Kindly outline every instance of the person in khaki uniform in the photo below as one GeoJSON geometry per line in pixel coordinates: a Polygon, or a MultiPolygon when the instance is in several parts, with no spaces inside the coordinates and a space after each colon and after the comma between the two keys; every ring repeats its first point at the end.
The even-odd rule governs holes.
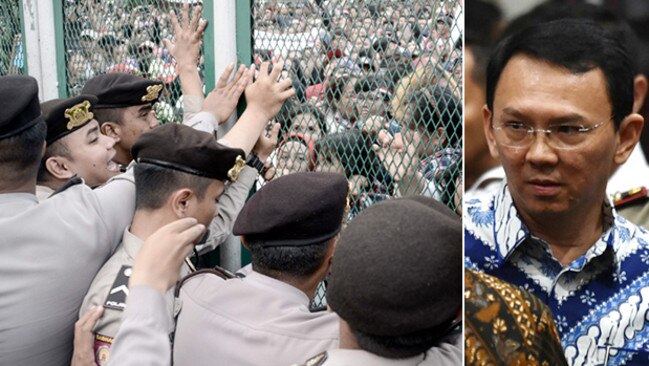
{"type": "Polygon", "coordinates": [[[102,134],[99,129],[99,125],[94,116],[93,107],[97,102],[97,97],[90,95],[82,95],[65,99],[54,99],[41,104],[42,113],[47,124],[46,151],[39,168],[37,179],[37,197],[41,200],[46,199],[75,176],[82,179],[85,184],[93,188],[102,185],[112,177],[120,173],[120,166],[112,160],[115,155],[114,140],[102,134]]]}
{"type": "Polygon", "coordinates": [[[102,188],[94,190],[83,184],[71,184],[52,197],[40,203],[35,195],[37,174],[45,145],[47,126],[43,119],[38,99],[38,87],[35,79],[25,76],[0,77],[0,164],[0,230],[2,237],[0,248],[1,283],[0,291],[0,365],[69,365],[72,353],[72,340],[79,307],[91,280],[119,243],[121,234],[132,218],[135,196],[132,174],[128,172],[114,178],[102,188]]]}
{"type": "MultiPolygon", "coordinates": [[[[132,263],[144,240],[156,229],[174,220],[184,217],[193,217],[206,227],[214,218],[217,208],[216,203],[224,190],[225,181],[236,181],[240,171],[246,166],[242,159],[243,151],[226,147],[217,143],[214,136],[182,125],[168,124],[142,135],[133,146],[132,153],[137,162],[134,173],[137,186],[136,195],[136,211],[130,227],[124,231],[123,240],[115,253],[102,268],[91,285],[81,310],[82,315],[92,305],[104,305],[105,313],[93,330],[96,334],[95,347],[98,365],[105,364],[109,356],[111,343],[119,327],[128,292],[128,280],[130,276],[132,263]]],[[[175,314],[173,290],[165,295],[169,316],[175,314]]],[[[179,278],[192,271],[186,264],[180,269],[179,278]]]]}
{"type": "Polygon", "coordinates": [[[462,231],[460,218],[438,201],[423,197],[390,200],[373,205],[354,218],[341,235],[333,263],[327,296],[328,306],[340,316],[340,348],[326,351],[308,360],[305,365],[322,365],[335,366],[358,365],[389,366],[428,365],[445,366],[462,364],[463,346],[460,326],[462,303],[462,231]]]}
{"type": "Polygon", "coordinates": [[[329,312],[310,312],[309,305],[319,283],[329,271],[336,240],[342,225],[348,191],[348,182],[341,174],[308,172],[287,175],[269,182],[250,198],[237,218],[233,232],[241,236],[251,253],[252,269],[246,276],[227,279],[208,273],[198,274],[184,280],[179,292],[182,308],[177,319],[173,356],[176,365],[285,365],[303,360],[310,355],[338,346],[338,316],[329,312]]]}

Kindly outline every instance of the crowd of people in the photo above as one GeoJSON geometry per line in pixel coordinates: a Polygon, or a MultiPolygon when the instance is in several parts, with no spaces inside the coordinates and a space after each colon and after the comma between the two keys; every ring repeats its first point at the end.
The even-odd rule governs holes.
{"type": "MultiPolygon", "coordinates": [[[[280,148],[272,155],[278,176],[291,172],[322,170],[342,172],[354,183],[353,215],[375,202],[394,196],[422,194],[441,200],[453,208],[459,207],[459,192],[462,161],[461,126],[462,29],[458,20],[462,15],[461,3],[449,1],[430,4],[423,2],[368,2],[358,7],[351,1],[337,0],[323,1],[304,0],[300,1],[257,1],[253,3],[253,58],[257,65],[264,61],[284,62],[282,77],[291,78],[297,96],[287,102],[276,119],[280,126],[280,148]]],[[[155,106],[162,123],[181,119],[183,104],[176,65],[164,39],[174,37],[167,4],[135,6],[118,2],[104,2],[94,5],[87,2],[68,2],[65,7],[66,23],[68,82],[72,95],[77,95],[90,77],[113,72],[130,72],[165,82],[165,92],[155,106]]],[[[202,77],[204,66],[201,60],[199,70],[202,77]]]]}

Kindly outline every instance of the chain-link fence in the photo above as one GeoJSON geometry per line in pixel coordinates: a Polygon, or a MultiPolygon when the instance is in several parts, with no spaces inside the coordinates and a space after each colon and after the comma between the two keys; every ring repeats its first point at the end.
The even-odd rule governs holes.
{"type": "Polygon", "coordinates": [[[0,76],[19,74],[24,74],[26,70],[25,52],[24,41],[22,34],[22,14],[20,8],[20,0],[4,0],[0,2],[0,76]]]}
{"type": "MultiPolygon", "coordinates": [[[[253,2],[253,57],[255,62],[284,60],[283,75],[293,80],[297,95],[285,105],[276,120],[282,125],[282,135],[274,158],[279,175],[302,171],[332,171],[345,174],[352,184],[350,219],[363,209],[376,202],[398,196],[423,195],[435,198],[455,209],[460,202],[462,154],[462,105],[461,101],[462,49],[462,31],[457,20],[462,16],[461,0],[449,1],[414,1],[291,0],[259,0],[253,2]]],[[[321,286],[312,306],[324,305],[324,290],[321,286]]]]}
{"type": "MultiPolygon", "coordinates": [[[[160,123],[177,122],[182,119],[182,96],[173,58],[162,42],[163,38],[172,39],[173,29],[169,12],[173,9],[180,18],[182,0],[64,0],[63,5],[63,35],[65,51],[66,81],[68,95],[73,96],[79,94],[86,81],[95,76],[107,73],[122,72],[162,81],[165,85],[160,100],[155,107],[160,123]]],[[[205,69],[202,54],[199,65],[199,71],[202,76],[205,69]]],[[[192,6],[201,2],[189,1],[192,6]]]]}

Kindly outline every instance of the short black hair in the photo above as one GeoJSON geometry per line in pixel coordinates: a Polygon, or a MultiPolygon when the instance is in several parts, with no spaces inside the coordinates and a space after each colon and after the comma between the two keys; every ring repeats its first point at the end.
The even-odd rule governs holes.
{"type": "Polygon", "coordinates": [[[165,168],[152,164],[141,162],[135,165],[134,172],[136,187],[136,210],[141,209],[154,210],[162,207],[171,193],[179,189],[188,188],[192,190],[196,195],[198,199],[203,199],[209,186],[213,181],[212,179],[165,168]]]}
{"type": "Polygon", "coordinates": [[[37,176],[37,182],[40,183],[47,182],[53,178],[52,174],[47,170],[46,165],[47,160],[51,157],[55,157],[59,156],[71,159],[71,152],[68,146],[65,141],[65,138],[61,138],[46,146],[45,154],[41,160],[37,176]]]}
{"type": "Polygon", "coordinates": [[[0,139],[0,176],[2,176],[1,186],[9,186],[22,183],[36,178],[40,163],[43,144],[45,143],[47,128],[46,122],[43,120],[19,133],[10,137],[0,139]]]}
{"type": "Polygon", "coordinates": [[[396,336],[378,336],[365,333],[356,329],[350,323],[349,327],[352,334],[355,338],[360,348],[366,351],[386,358],[395,359],[399,359],[413,357],[420,354],[424,354],[427,350],[434,346],[440,339],[439,335],[436,330],[427,329],[409,334],[396,336]]]}
{"type": "Polygon", "coordinates": [[[308,277],[314,274],[323,264],[328,250],[335,240],[336,237],[306,245],[294,246],[266,246],[261,242],[257,240],[251,240],[248,244],[251,256],[251,262],[255,271],[273,278],[279,279],[286,278],[294,278],[298,279],[308,277]]]}
{"type": "Polygon", "coordinates": [[[94,117],[98,122],[101,125],[106,122],[115,122],[121,124],[125,108],[102,108],[98,109],[93,110],[94,117]]]}
{"type": "Polygon", "coordinates": [[[606,80],[608,94],[612,107],[612,115],[617,129],[625,117],[631,113],[632,109],[634,88],[633,84],[634,76],[632,62],[624,46],[616,36],[591,21],[570,19],[564,19],[531,26],[504,39],[497,47],[488,64],[486,96],[488,108],[493,111],[493,106],[495,91],[502,72],[511,58],[517,55],[524,55],[562,67],[576,74],[584,73],[598,68],[602,70],[606,80]]]}
{"type": "Polygon", "coordinates": [[[410,126],[423,127],[430,132],[435,132],[439,127],[443,127],[448,141],[450,145],[454,145],[460,140],[462,133],[462,105],[449,86],[441,86],[437,85],[431,88],[425,87],[414,92],[412,98],[414,105],[410,126]]]}

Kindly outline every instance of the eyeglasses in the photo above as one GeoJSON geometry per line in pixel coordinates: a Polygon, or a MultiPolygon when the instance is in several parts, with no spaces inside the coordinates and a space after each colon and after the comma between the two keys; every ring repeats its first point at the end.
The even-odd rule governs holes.
{"type": "Polygon", "coordinates": [[[499,144],[507,147],[520,149],[529,147],[534,140],[537,132],[545,135],[546,139],[546,144],[550,147],[555,149],[566,150],[577,149],[585,146],[591,141],[591,137],[595,130],[612,120],[610,117],[608,120],[588,127],[580,124],[559,124],[550,126],[547,128],[535,128],[527,124],[517,121],[505,122],[493,127],[495,138],[499,144]]]}

